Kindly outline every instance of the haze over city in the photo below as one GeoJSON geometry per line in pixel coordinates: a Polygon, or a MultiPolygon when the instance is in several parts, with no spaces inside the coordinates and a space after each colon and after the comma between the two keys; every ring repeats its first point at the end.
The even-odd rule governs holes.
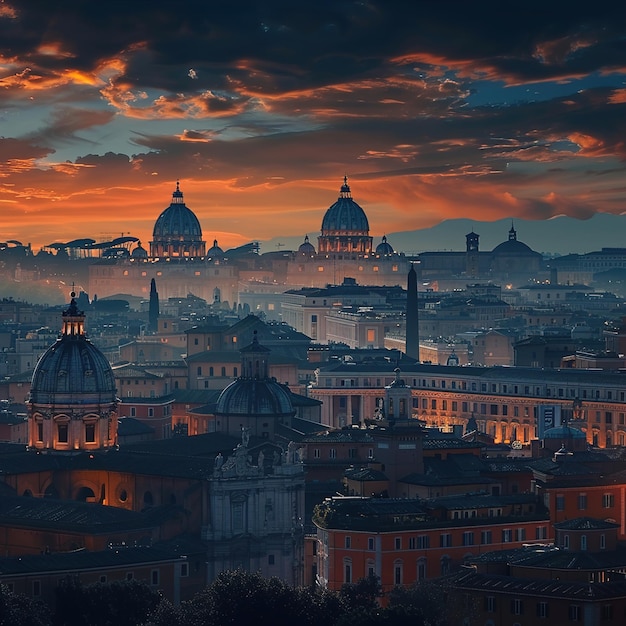
{"type": "Polygon", "coordinates": [[[624,210],[626,95],[625,8],[592,5],[564,11],[545,3],[539,13],[526,6],[506,9],[491,3],[324,2],[150,3],[7,2],[0,2],[0,84],[3,96],[0,117],[0,239],[32,243],[34,248],[85,236],[100,240],[126,233],[148,242],[156,216],[167,206],[178,178],[187,203],[200,219],[207,241],[216,237],[225,248],[277,235],[296,237],[318,232],[322,213],[335,198],[344,175],[348,175],[355,199],[367,209],[373,235],[431,227],[455,217],[489,222],[501,218],[544,220],[563,215],[586,220],[599,213],[621,214],[624,210]]]}

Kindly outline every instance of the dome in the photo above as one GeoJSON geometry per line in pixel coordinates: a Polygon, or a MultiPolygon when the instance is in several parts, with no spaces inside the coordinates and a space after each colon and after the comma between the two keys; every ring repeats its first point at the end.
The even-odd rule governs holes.
{"type": "Polygon", "coordinates": [[[154,226],[153,235],[154,240],[160,239],[181,238],[196,238],[201,239],[202,233],[199,221],[193,212],[184,204],[183,195],[179,188],[179,182],[173,194],[172,202],[169,207],[164,210],[158,218],[154,226]]]}
{"type": "Polygon", "coordinates": [[[306,256],[311,256],[316,254],[315,247],[310,243],[308,235],[305,235],[304,242],[299,246],[298,250],[298,254],[306,256]]]}
{"type": "Polygon", "coordinates": [[[517,256],[522,255],[530,255],[534,256],[539,253],[534,252],[530,247],[522,242],[515,240],[508,240],[510,241],[503,242],[494,248],[492,252],[493,255],[513,255],[517,256]]]}
{"type": "Polygon", "coordinates": [[[216,410],[216,414],[248,416],[260,416],[265,415],[279,417],[285,415],[293,415],[294,412],[289,393],[284,387],[274,380],[260,380],[240,378],[232,383],[223,390],[218,399],[216,410]]]}
{"type": "Polygon", "coordinates": [[[377,245],[376,250],[376,254],[380,256],[389,256],[394,254],[393,247],[388,242],[386,236],[383,236],[381,243],[377,245]]]}
{"type": "Polygon", "coordinates": [[[200,224],[195,214],[185,205],[182,193],[177,182],[170,206],[163,211],[156,220],[153,231],[153,240],[150,245],[150,257],[204,257],[205,243],[202,239],[202,232],[200,224]]]}
{"type": "Polygon", "coordinates": [[[71,302],[67,310],[63,312],[63,330],[61,336],[42,356],[36,366],[32,378],[30,394],[30,403],[37,404],[62,405],[88,403],[116,403],[116,384],[111,366],[102,352],[87,339],[84,333],[84,315],[77,308],[73,295],[71,302]]]}
{"type": "Polygon", "coordinates": [[[347,177],[344,177],[344,183],[341,188],[339,198],[334,204],[329,207],[324,216],[321,227],[322,235],[345,233],[364,234],[368,234],[369,230],[369,226],[367,218],[363,209],[352,199],[350,189],[347,183],[347,177]]]}
{"type": "Polygon", "coordinates": [[[586,439],[586,435],[581,430],[567,426],[558,426],[546,430],[544,433],[544,439],[556,439],[560,440],[575,439],[586,439]]]}
{"type": "Polygon", "coordinates": [[[224,258],[224,251],[219,247],[217,239],[214,239],[212,247],[208,250],[207,254],[207,258],[215,259],[216,258],[224,258]]]}
{"type": "Polygon", "coordinates": [[[131,256],[131,258],[136,259],[147,259],[148,255],[147,251],[141,246],[141,242],[139,242],[136,248],[132,251],[131,256]]]}
{"type": "Polygon", "coordinates": [[[232,416],[247,416],[252,417],[264,415],[277,417],[294,415],[294,411],[289,390],[268,376],[268,357],[270,350],[258,343],[256,330],[251,344],[241,349],[242,359],[242,375],[223,390],[217,401],[216,414],[232,416]]]}
{"type": "Polygon", "coordinates": [[[522,242],[517,240],[517,235],[513,225],[509,231],[509,237],[507,241],[501,243],[493,249],[492,254],[495,255],[522,256],[537,256],[539,253],[534,252],[530,247],[522,242]]]}

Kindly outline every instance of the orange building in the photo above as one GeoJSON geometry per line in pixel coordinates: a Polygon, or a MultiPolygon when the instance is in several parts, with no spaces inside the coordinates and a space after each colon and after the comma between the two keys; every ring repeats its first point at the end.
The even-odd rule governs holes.
{"type": "Polygon", "coordinates": [[[538,624],[562,624],[579,623],[588,626],[623,623],[626,612],[626,580],[623,573],[626,568],[626,550],[617,543],[616,524],[597,519],[582,517],[555,524],[556,534],[555,545],[531,545],[519,549],[487,553],[472,560],[472,565],[445,581],[452,593],[468,600],[468,624],[518,624],[522,626],[534,626],[538,624]]]}
{"type": "Polygon", "coordinates": [[[513,496],[487,496],[483,495],[443,498],[431,501],[350,497],[332,497],[316,507],[313,520],[317,528],[317,571],[319,583],[330,589],[339,590],[343,584],[354,582],[371,574],[380,576],[383,593],[387,593],[396,585],[410,585],[416,581],[448,575],[473,556],[504,547],[519,547],[530,541],[548,541],[551,534],[549,514],[531,493],[513,496]]]}

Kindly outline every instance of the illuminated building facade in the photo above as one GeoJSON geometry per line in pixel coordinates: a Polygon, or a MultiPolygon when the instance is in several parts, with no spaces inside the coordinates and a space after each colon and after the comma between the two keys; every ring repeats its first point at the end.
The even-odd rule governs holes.
{"type": "MultiPolygon", "coordinates": [[[[601,448],[626,445],[626,394],[622,373],[571,369],[553,370],[533,368],[470,367],[416,364],[404,361],[400,365],[403,377],[411,388],[411,414],[427,425],[448,428],[456,425],[464,428],[473,416],[480,430],[493,438],[496,443],[512,443],[516,441],[527,447],[536,436],[536,425],[543,407],[559,407],[562,417],[584,433],[588,442],[601,448]]],[[[322,401],[322,423],[336,428],[359,423],[374,415],[384,395],[384,387],[393,383],[395,364],[364,361],[351,363],[337,362],[316,370],[316,382],[309,387],[309,396],[322,401]]]]}

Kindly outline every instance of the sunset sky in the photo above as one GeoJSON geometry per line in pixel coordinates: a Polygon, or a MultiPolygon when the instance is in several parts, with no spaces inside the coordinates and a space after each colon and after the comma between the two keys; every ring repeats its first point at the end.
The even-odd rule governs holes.
{"type": "Polygon", "coordinates": [[[0,0],[0,241],[31,242],[34,247],[85,237],[101,240],[130,233],[148,244],[156,218],[169,203],[178,178],[187,204],[198,216],[207,242],[217,238],[223,248],[280,236],[317,236],[325,209],[336,199],[344,174],[348,175],[354,199],[367,211],[372,235],[432,226],[444,220],[459,217],[490,221],[505,217],[543,220],[562,214],[586,220],[597,212],[626,212],[626,9],[623,3],[588,3],[584,9],[560,2],[527,3],[312,0],[166,2],[150,1],[0,0]]]}

